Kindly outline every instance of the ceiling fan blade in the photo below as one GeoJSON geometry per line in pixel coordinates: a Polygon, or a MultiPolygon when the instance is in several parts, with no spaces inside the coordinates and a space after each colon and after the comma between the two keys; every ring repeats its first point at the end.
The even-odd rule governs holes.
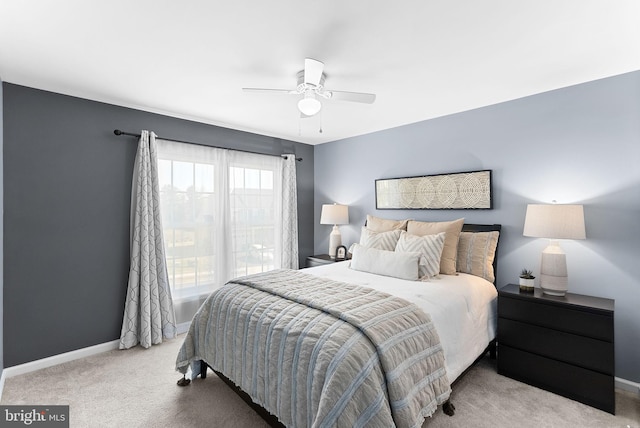
{"type": "Polygon", "coordinates": [[[324,67],[324,63],[310,58],[305,58],[304,79],[304,83],[316,86],[319,86],[321,80],[324,67]]]}
{"type": "Polygon", "coordinates": [[[370,104],[374,102],[376,98],[376,94],[354,92],[338,91],[326,91],[331,94],[329,98],[331,99],[347,101],[355,102],[366,103],[370,104]]]}
{"type": "Polygon", "coordinates": [[[294,90],[279,89],[257,88],[243,88],[241,89],[245,92],[262,93],[275,93],[294,94],[298,94],[298,92],[294,90]]]}

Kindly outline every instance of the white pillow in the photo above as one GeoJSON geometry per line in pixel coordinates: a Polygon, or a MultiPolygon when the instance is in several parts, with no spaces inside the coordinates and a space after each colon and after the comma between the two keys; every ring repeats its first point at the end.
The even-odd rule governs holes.
{"type": "Polygon", "coordinates": [[[350,266],[351,269],[387,276],[414,281],[418,280],[418,271],[421,254],[416,252],[399,252],[387,251],[363,246],[355,243],[352,247],[353,251],[350,266]]]}
{"type": "Polygon", "coordinates": [[[396,252],[419,252],[422,256],[420,262],[419,274],[421,278],[427,278],[436,276],[440,270],[441,257],[443,251],[446,233],[442,232],[437,234],[421,236],[412,235],[402,230],[402,232],[395,249],[396,252]]]}
{"type": "Polygon", "coordinates": [[[402,230],[395,230],[384,232],[375,232],[370,230],[363,226],[361,229],[360,245],[388,251],[394,251],[402,230]]]}

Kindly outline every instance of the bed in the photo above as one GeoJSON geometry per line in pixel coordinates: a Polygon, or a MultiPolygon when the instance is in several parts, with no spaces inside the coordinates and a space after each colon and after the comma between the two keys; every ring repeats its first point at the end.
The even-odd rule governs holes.
{"type": "MultiPolygon", "coordinates": [[[[354,259],[297,271],[279,270],[233,280],[208,298],[194,318],[176,361],[177,371],[205,378],[208,367],[229,384],[273,426],[397,426],[418,427],[441,405],[449,415],[454,411],[450,402],[451,386],[477,359],[495,347],[496,303],[497,292],[493,283],[497,266],[497,241],[500,225],[464,225],[456,239],[457,254],[464,250],[469,273],[432,276],[426,281],[409,280],[353,268],[364,259],[354,252],[354,259]],[[479,260],[474,239],[490,233],[495,237],[490,257],[479,260]],[[478,275],[482,269],[491,271],[491,275],[478,275]]],[[[477,239],[481,247],[490,241],[477,239]]]]}

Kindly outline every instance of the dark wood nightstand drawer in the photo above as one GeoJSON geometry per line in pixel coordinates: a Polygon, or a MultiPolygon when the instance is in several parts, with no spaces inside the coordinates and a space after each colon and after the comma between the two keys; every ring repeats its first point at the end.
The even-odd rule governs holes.
{"type": "Polygon", "coordinates": [[[307,257],[305,263],[305,267],[314,267],[337,262],[336,261],[336,260],[332,258],[327,254],[322,254],[320,255],[315,255],[307,257]]]}
{"type": "Polygon", "coordinates": [[[498,342],[515,348],[558,360],[564,362],[600,372],[609,375],[614,375],[614,354],[613,343],[551,329],[503,318],[498,318],[498,342]]]}
{"type": "MultiPolygon", "coordinates": [[[[335,258],[331,258],[328,254],[323,254],[319,255],[307,256],[305,263],[305,267],[313,267],[343,261],[346,259],[341,259],[337,260],[335,258]]],[[[351,258],[349,257],[347,259],[348,260],[351,258]]]]}
{"type": "Polygon", "coordinates": [[[610,413],[615,413],[614,377],[613,377],[541,356],[516,349],[503,344],[499,343],[498,373],[526,383],[579,401],[610,413]]]}
{"type": "Polygon", "coordinates": [[[499,296],[500,302],[498,306],[498,316],[514,320],[582,335],[606,341],[613,342],[614,335],[613,314],[608,315],[590,312],[542,303],[532,302],[504,296],[499,296]]]}

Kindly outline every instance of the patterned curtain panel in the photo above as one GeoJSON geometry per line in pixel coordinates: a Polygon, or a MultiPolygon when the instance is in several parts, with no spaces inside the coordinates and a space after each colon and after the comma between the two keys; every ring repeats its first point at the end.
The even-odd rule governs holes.
{"type": "Polygon", "coordinates": [[[146,348],[162,342],[164,338],[173,338],[176,334],[175,318],[168,278],[161,221],[155,134],[148,131],[142,131],[137,152],[133,177],[131,219],[131,257],[128,287],[119,348],[128,349],[139,344],[146,348]]]}
{"type": "Polygon", "coordinates": [[[296,175],[296,162],[295,155],[291,154],[286,156],[283,163],[283,174],[282,197],[283,204],[282,217],[282,268],[298,269],[299,265],[298,242],[297,194],[296,175]]]}

